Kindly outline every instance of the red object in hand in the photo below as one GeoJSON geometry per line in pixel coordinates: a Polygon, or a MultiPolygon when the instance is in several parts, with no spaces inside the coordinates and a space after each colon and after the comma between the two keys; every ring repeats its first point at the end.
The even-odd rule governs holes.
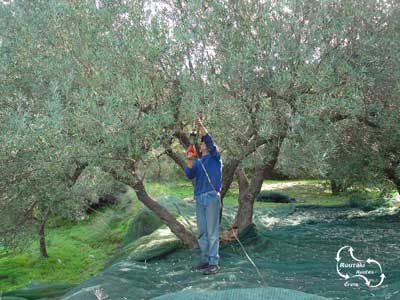
{"type": "Polygon", "coordinates": [[[186,151],[187,155],[190,151],[191,152],[193,153],[193,157],[196,158],[197,156],[197,152],[195,147],[196,146],[192,144],[190,145],[189,146],[186,151]]]}

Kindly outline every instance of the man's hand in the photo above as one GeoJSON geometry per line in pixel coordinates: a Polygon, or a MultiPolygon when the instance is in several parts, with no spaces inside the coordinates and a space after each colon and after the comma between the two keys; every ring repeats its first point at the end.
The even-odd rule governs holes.
{"type": "Polygon", "coordinates": [[[199,127],[204,127],[202,120],[200,117],[201,116],[197,116],[195,120],[196,125],[201,126],[199,127]]]}
{"type": "Polygon", "coordinates": [[[202,118],[199,116],[197,116],[195,120],[196,125],[198,125],[199,126],[201,130],[202,136],[205,136],[208,132],[204,125],[202,121],[202,118]]]}

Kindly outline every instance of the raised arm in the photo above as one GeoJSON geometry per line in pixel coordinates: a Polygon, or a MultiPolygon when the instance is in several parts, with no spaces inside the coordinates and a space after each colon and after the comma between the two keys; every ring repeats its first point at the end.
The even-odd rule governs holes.
{"type": "Polygon", "coordinates": [[[202,136],[204,137],[204,141],[207,147],[208,151],[211,156],[220,156],[220,154],[217,147],[214,142],[211,136],[208,132],[201,120],[200,118],[196,118],[196,122],[199,126],[201,131],[202,136]]]}

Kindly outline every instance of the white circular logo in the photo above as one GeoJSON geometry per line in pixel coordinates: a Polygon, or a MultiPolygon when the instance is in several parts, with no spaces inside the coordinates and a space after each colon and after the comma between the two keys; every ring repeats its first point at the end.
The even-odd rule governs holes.
{"type": "Polygon", "coordinates": [[[340,277],[347,281],[343,285],[348,286],[359,287],[358,283],[348,282],[352,278],[360,278],[365,285],[370,288],[381,286],[386,276],[383,272],[381,265],[378,261],[370,258],[364,260],[356,258],[354,254],[354,250],[351,246],[347,246],[347,245],[340,248],[337,252],[335,260],[336,260],[336,271],[340,277]],[[346,255],[346,251],[349,255],[349,261],[347,262],[342,261],[342,258],[346,255]]]}

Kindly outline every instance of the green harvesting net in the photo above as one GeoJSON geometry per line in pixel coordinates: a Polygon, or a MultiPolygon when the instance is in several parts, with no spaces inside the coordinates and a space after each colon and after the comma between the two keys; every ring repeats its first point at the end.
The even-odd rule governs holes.
{"type": "Polygon", "coordinates": [[[327,298],[296,291],[279,288],[270,287],[268,288],[238,289],[231,289],[219,291],[210,291],[206,290],[196,291],[186,291],[174,293],[154,298],[154,300],[174,300],[179,299],[202,300],[285,300],[289,299],[304,300],[323,300],[327,298]]]}
{"type": "MultiPolygon", "coordinates": [[[[180,249],[181,244],[167,228],[156,221],[148,210],[134,220],[122,248],[104,270],[85,282],[71,289],[59,299],[68,300],[88,300],[107,299],[112,300],[135,299],[158,299],[162,300],[193,299],[345,299],[400,299],[400,215],[398,211],[380,210],[369,213],[354,208],[344,207],[296,207],[292,205],[287,205],[277,208],[256,208],[254,217],[257,233],[251,228],[241,238],[245,249],[256,266],[251,263],[238,243],[231,243],[220,248],[220,257],[221,272],[211,276],[205,276],[200,272],[190,270],[191,265],[198,261],[198,250],[186,250],[180,249]],[[356,268],[338,269],[339,263],[346,262],[357,262],[364,261],[365,269],[360,269],[374,274],[358,274],[356,268]],[[151,224],[152,232],[146,231],[142,224],[151,224]],[[382,272],[386,277],[378,287],[370,287],[379,284],[382,272]],[[350,275],[349,279],[342,278],[339,274],[350,275]],[[335,260],[339,253],[340,262],[335,260]],[[364,278],[370,282],[369,287],[364,278]]],[[[158,200],[173,211],[188,228],[195,230],[194,203],[171,197],[165,197],[158,200]]],[[[235,210],[234,206],[225,206],[224,213],[223,227],[227,227],[234,217],[235,210]]]]}

